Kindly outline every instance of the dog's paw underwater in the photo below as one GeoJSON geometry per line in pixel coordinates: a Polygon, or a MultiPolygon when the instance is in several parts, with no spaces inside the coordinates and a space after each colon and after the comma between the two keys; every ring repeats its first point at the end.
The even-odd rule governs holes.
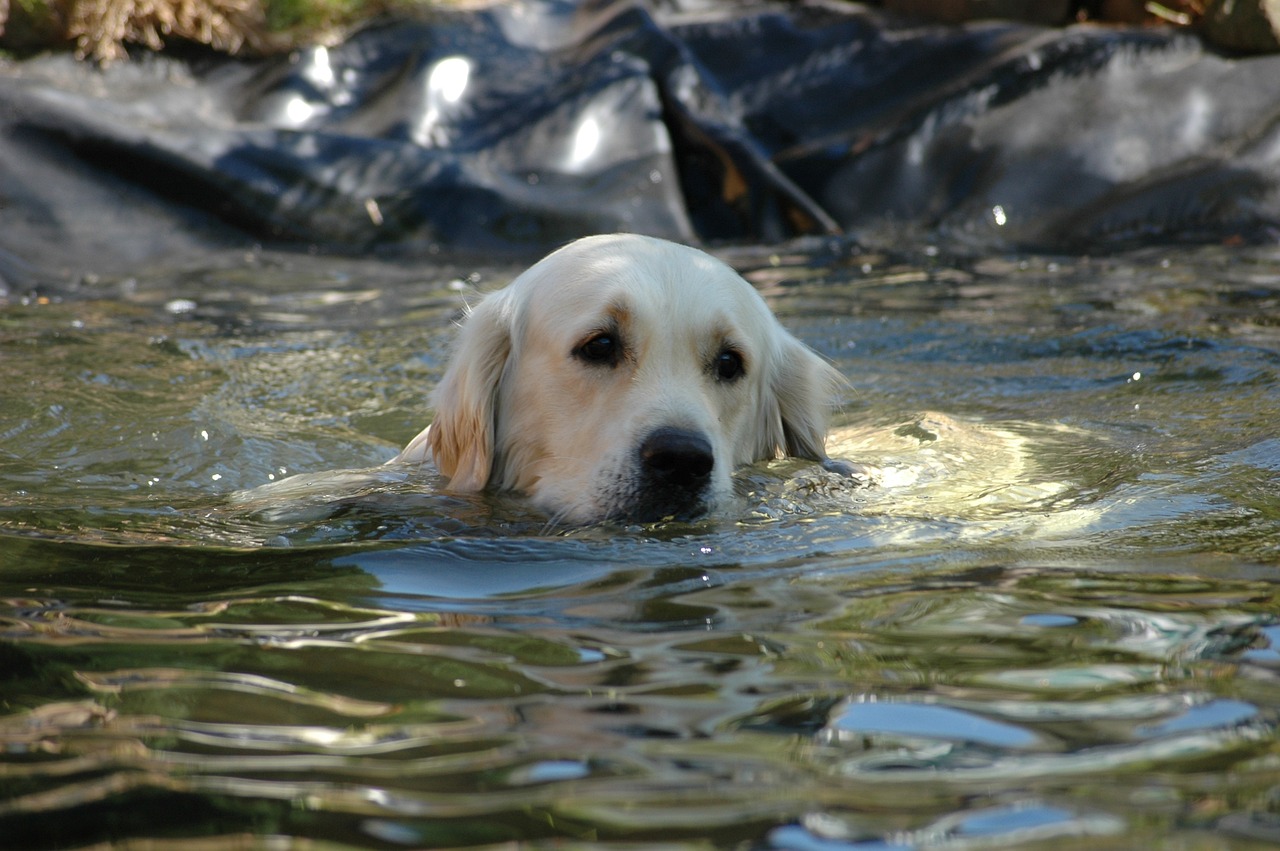
{"type": "Polygon", "coordinates": [[[1062,426],[1025,423],[986,423],[955,418],[938,412],[927,412],[899,422],[847,425],[833,429],[826,444],[831,457],[821,464],[798,465],[780,460],[767,468],[787,471],[781,479],[756,470],[744,471],[749,499],[746,509],[752,516],[776,518],[791,514],[808,515],[850,513],[911,519],[979,522],[1054,510],[1073,502],[1079,487],[1061,476],[1056,461],[1063,453],[1093,451],[1093,443],[1085,433],[1062,426]]]}

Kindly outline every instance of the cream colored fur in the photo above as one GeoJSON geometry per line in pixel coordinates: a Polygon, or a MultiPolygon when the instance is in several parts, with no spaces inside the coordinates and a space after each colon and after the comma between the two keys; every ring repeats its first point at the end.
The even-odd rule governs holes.
{"type": "Polygon", "coordinates": [[[434,394],[435,421],[406,446],[393,463],[434,463],[453,491],[472,492],[488,488],[522,492],[554,519],[580,522],[629,517],[645,499],[639,461],[639,446],[655,429],[677,429],[704,436],[713,450],[714,466],[693,513],[716,509],[732,496],[731,473],[736,467],[782,454],[823,461],[828,418],[842,381],[836,370],[783,329],[757,292],[728,266],[696,249],[637,235],[609,235],[581,239],[542,259],[505,288],[484,298],[465,320],[449,367],[434,394]],[[601,333],[615,336],[622,350],[616,365],[585,362],[579,353],[582,343],[601,333]],[[727,351],[742,357],[743,375],[727,381],[716,373],[717,358],[727,351]]]}

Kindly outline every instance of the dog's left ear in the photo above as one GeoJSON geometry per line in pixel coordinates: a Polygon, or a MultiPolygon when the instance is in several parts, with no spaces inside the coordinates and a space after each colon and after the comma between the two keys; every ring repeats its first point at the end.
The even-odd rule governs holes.
{"type": "Polygon", "coordinates": [[[839,390],[847,383],[842,375],[826,361],[806,346],[788,334],[782,339],[765,392],[767,397],[760,409],[763,420],[758,433],[763,442],[756,459],[773,458],[779,451],[787,456],[822,461],[826,460],[825,444],[831,414],[839,399],[839,390]]]}

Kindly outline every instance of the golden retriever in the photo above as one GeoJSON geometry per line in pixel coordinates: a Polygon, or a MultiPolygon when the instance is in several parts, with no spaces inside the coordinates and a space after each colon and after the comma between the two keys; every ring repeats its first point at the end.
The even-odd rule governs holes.
{"type": "MultiPolygon", "coordinates": [[[[836,370],[782,327],[755,289],[729,267],[699,250],[635,234],[583,238],[551,254],[475,306],[463,322],[449,365],[433,396],[435,420],[384,466],[298,475],[233,495],[232,502],[274,521],[300,522],[331,515],[355,499],[425,481],[423,466],[445,478],[447,492],[508,491],[524,496],[555,525],[690,519],[731,507],[735,470],[783,455],[819,461],[822,469],[792,470],[781,511],[795,510],[794,493],[810,494],[827,509],[907,518],[944,516],[996,522],[1031,505],[1055,506],[1070,485],[1039,469],[1033,449],[1061,452],[1059,446],[1083,438],[1067,428],[1026,423],[982,424],[928,411],[905,422],[847,424],[828,436],[828,420],[847,383],[836,370]],[[829,459],[827,448],[859,462],[829,459]]],[[[755,510],[772,513],[767,485],[755,510]]],[[[1001,527],[973,525],[975,535],[1001,527]]],[[[904,536],[920,534],[912,520],[904,536]]],[[[1080,525],[1081,513],[1062,522],[1080,525]]]]}
{"type": "Polygon", "coordinates": [[[732,495],[731,473],[737,467],[783,454],[824,462],[828,419],[843,381],[838,372],[784,329],[752,286],[725,264],[698,250],[655,238],[622,234],[582,238],[542,259],[501,290],[488,295],[466,317],[448,368],[433,397],[436,418],[391,463],[432,463],[448,481],[448,490],[472,493],[486,488],[523,493],[555,522],[588,523],[612,519],[641,522],[698,516],[722,506],[732,495]]]}

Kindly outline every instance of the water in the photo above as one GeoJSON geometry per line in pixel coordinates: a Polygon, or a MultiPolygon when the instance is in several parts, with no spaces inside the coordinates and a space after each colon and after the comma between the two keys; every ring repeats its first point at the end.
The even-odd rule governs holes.
{"type": "Polygon", "coordinates": [[[731,253],[791,328],[851,377],[840,444],[876,483],[863,488],[793,461],[743,471],[733,511],[696,524],[554,529],[513,499],[443,497],[417,482],[390,480],[347,490],[337,505],[237,503],[234,493],[288,474],[378,465],[419,429],[462,301],[509,279],[516,269],[367,263],[257,254],[194,270],[168,270],[13,297],[0,311],[0,842],[14,848],[121,846],[392,848],[559,842],[797,848],[1265,848],[1280,842],[1280,437],[1280,251],[1204,248],[1096,259],[895,260],[814,247],[731,253]]]}

